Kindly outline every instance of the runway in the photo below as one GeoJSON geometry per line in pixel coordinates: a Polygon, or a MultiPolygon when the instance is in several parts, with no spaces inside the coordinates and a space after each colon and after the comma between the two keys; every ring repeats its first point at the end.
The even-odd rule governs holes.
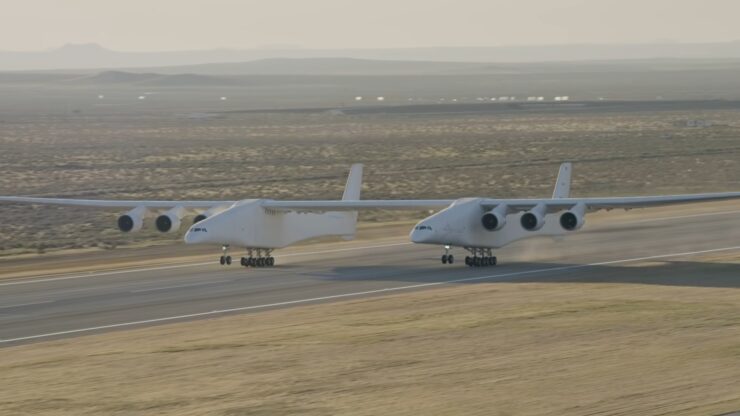
{"type": "Polygon", "coordinates": [[[548,238],[523,241],[496,252],[501,265],[487,268],[467,268],[462,263],[465,251],[456,249],[457,264],[443,266],[439,260],[440,247],[409,244],[405,235],[377,242],[370,240],[326,247],[319,245],[277,253],[278,265],[271,269],[251,269],[238,266],[222,267],[215,262],[158,266],[80,274],[51,275],[0,281],[0,347],[106,331],[318,303],[403,293],[407,291],[429,289],[445,285],[512,281],[628,282],[658,284],[739,286],[738,264],[703,263],[707,257],[740,254],[740,206],[715,203],[704,209],[695,205],[691,208],[593,215],[585,229],[562,240],[548,238]]]}

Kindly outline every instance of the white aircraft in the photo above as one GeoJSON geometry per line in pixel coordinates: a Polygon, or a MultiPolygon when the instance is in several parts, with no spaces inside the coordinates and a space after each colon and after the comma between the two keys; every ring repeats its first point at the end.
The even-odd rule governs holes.
{"type": "Polygon", "coordinates": [[[409,234],[413,243],[440,245],[444,247],[441,263],[452,264],[455,260],[449,249],[454,246],[463,248],[471,254],[465,258],[465,265],[476,267],[498,264],[492,251],[522,239],[539,236],[561,236],[577,231],[584,226],[586,213],[606,209],[628,209],[733,199],[740,199],[740,192],[681,195],[595,198],[570,198],[571,164],[565,163],[561,166],[552,198],[540,199],[507,199],[465,198],[454,200],[360,200],[363,165],[352,165],[342,200],[308,200],[280,201],[268,199],[248,199],[236,201],[152,201],[68,199],[25,197],[0,197],[0,201],[17,203],[48,204],[132,209],[118,218],[118,226],[121,231],[134,232],[142,229],[144,218],[150,216],[150,210],[167,210],[156,217],[155,226],[160,232],[173,232],[181,227],[181,220],[189,211],[199,210],[185,236],[185,242],[191,244],[222,244],[221,265],[230,265],[232,261],[228,251],[231,246],[246,248],[246,256],[240,259],[243,266],[261,267],[274,265],[272,251],[300,241],[323,236],[339,236],[349,240],[355,236],[358,211],[368,209],[440,210],[418,223],[409,234]]]}

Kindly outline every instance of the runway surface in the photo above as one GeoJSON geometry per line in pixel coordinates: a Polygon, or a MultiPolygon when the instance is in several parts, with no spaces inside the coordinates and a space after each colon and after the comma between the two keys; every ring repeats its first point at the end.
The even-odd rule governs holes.
{"type": "MultiPolygon", "coordinates": [[[[455,265],[441,265],[439,247],[407,244],[405,236],[379,242],[365,241],[327,248],[319,245],[297,252],[276,252],[278,266],[270,269],[252,269],[238,266],[222,267],[215,262],[148,267],[132,270],[104,271],[95,273],[52,275],[0,281],[0,347],[106,331],[271,309],[428,289],[445,285],[505,281],[629,282],[663,284],[714,285],[713,272],[740,276],[735,265],[719,268],[701,262],[708,256],[740,254],[740,206],[720,205],[708,210],[650,212],[649,217],[636,214],[600,215],[582,231],[560,241],[548,238],[523,241],[496,252],[500,266],[470,269],[461,263],[465,253],[461,248],[454,251],[457,261],[455,265]]],[[[737,288],[740,284],[732,283],[728,287],[737,288]]]]}

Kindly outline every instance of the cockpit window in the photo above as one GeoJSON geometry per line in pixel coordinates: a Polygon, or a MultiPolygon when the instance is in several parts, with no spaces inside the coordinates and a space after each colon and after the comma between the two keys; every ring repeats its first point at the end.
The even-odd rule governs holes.
{"type": "Polygon", "coordinates": [[[432,230],[432,227],[430,226],[423,225],[421,226],[416,226],[415,229],[418,230],[432,230]]]}
{"type": "Polygon", "coordinates": [[[192,228],[191,232],[207,232],[207,229],[203,227],[195,227],[197,228],[192,228]]]}

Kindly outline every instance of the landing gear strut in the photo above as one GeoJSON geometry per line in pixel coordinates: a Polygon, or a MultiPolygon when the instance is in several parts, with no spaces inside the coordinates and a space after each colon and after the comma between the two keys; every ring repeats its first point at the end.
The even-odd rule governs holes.
{"type": "Polygon", "coordinates": [[[220,264],[223,265],[231,265],[232,261],[231,257],[228,253],[229,246],[227,245],[223,245],[222,248],[222,254],[220,258],[220,264]]]}
{"type": "Polygon", "coordinates": [[[466,250],[470,252],[473,256],[465,256],[465,264],[470,267],[480,267],[493,266],[497,265],[497,259],[490,248],[473,248],[465,247],[466,250]]]}
{"type": "Polygon", "coordinates": [[[441,260],[443,264],[453,264],[454,262],[454,256],[448,252],[450,251],[450,245],[445,245],[447,246],[444,246],[444,254],[441,256],[441,260]]]}
{"type": "Polygon", "coordinates": [[[245,267],[272,267],[275,263],[275,259],[271,255],[272,249],[255,249],[247,248],[247,257],[241,257],[241,265],[245,267]],[[265,256],[262,255],[263,250],[265,252],[265,256]],[[253,255],[256,250],[256,256],[253,255]]]}

